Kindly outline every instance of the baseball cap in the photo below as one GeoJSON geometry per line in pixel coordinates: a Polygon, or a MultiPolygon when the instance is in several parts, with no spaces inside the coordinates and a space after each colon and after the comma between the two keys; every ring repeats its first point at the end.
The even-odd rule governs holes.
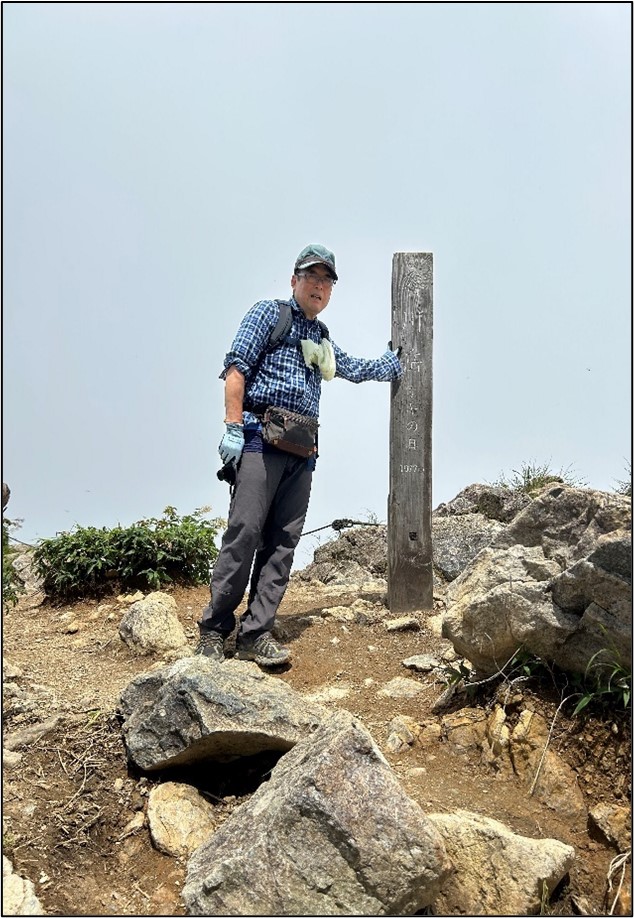
{"type": "Polygon", "coordinates": [[[295,263],[295,273],[299,270],[308,268],[314,265],[321,264],[328,268],[335,280],[339,280],[335,267],[335,257],[333,253],[322,245],[316,244],[312,244],[305,247],[299,254],[295,263]]]}

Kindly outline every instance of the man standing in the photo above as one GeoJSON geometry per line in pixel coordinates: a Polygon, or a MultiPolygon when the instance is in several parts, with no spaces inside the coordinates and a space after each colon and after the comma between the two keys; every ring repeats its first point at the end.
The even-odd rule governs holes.
{"type": "Polygon", "coordinates": [[[248,605],[240,620],[236,644],[236,657],[253,661],[262,667],[282,666],[290,660],[290,652],[271,636],[275,616],[287,586],[295,550],[302,531],[308,506],[317,453],[316,435],[322,379],[329,380],[336,376],[352,382],[396,380],[403,372],[396,353],[389,349],[378,360],[351,357],[329,340],[327,328],[317,318],[327,306],[337,277],[334,254],[321,245],[309,245],[297,256],[291,281],[293,295],[288,303],[266,300],[256,303],[244,317],[224,364],[226,430],[218,449],[224,466],[236,474],[226,530],[211,579],[211,599],[199,620],[200,640],[195,652],[218,662],[224,660],[224,643],[235,627],[235,612],[243,597],[251,574],[248,605]],[[291,330],[272,348],[271,337],[285,309],[291,330]]]}

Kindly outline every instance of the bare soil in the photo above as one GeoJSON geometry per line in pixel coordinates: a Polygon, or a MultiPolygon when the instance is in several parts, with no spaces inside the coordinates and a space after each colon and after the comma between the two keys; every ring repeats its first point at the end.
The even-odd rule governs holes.
{"type": "MultiPolygon", "coordinates": [[[[147,827],[139,823],[152,786],[167,776],[138,774],[128,767],[116,710],[120,693],[136,675],[168,660],[135,656],[119,638],[118,627],[125,608],[114,597],[62,606],[20,604],[4,613],[3,657],[23,672],[17,683],[25,687],[43,686],[36,710],[21,711],[10,696],[4,698],[4,730],[12,732],[56,714],[64,715],[56,728],[22,751],[22,763],[3,772],[3,848],[19,874],[31,880],[48,915],[184,915],[180,894],[186,871],[186,860],[163,855],[153,848],[147,827]]],[[[404,668],[402,660],[417,653],[442,653],[451,646],[423,623],[420,631],[387,632],[383,624],[343,623],[319,617],[322,608],[353,602],[355,594],[327,595],[293,578],[279,614],[280,631],[292,654],[292,666],[276,676],[306,695],[328,687],[339,688],[341,697],[327,704],[348,709],[368,727],[408,792],[426,812],[469,810],[496,819],[524,836],[556,838],[575,847],[576,863],[545,909],[546,914],[608,914],[614,902],[616,881],[609,891],[608,873],[617,851],[584,819],[568,819],[534,798],[512,773],[503,773],[486,764],[476,749],[462,751],[441,737],[433,744],[417,742],[396,754],[385,750],[391,718],[402,713],[421,723],[441,722],[431,708],[446,686],[435,674],[414,673],[404,668]],[[392,699],[377,694],[384,684],[397,676],[417,679],[425,690],[413,699],[392,699]]],[[[631,734],[629,721],[617,712],[571,719],[563,710],[557,715],[550,745],[575,769],[588,809],[601,802],[631,804],[631,734]]],[[[256,761],[229,768],[212,764],[189,780],[206,792],[223,820],[265,780],[270,763],[256,761]]],[[[181,622],[194,648],[197,635],[196,622],[208,598],[207,588],[173,589],[181,622]]],[[[526,683],[521,703],[552,722],[562,697],[554,687],[526,683]]],[[[625,891],[614,907],[614,913],[631,914],[625,891]]],[[[493,697],[481,697],[468,704],[489,708],[493,697]]]]}

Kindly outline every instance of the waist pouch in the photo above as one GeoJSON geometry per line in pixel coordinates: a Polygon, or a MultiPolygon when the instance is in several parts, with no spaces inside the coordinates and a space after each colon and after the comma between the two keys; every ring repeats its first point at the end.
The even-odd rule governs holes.
{"type": "Polygon", "coordinates": [[[318,427],[318,423],[316,419],[303,416],[287,409],[270,406],[265,410],[262,422],[262,432],[263,440],[281,450],[304,458],[308,458],[316,453],[316,439],[318,427]]]}

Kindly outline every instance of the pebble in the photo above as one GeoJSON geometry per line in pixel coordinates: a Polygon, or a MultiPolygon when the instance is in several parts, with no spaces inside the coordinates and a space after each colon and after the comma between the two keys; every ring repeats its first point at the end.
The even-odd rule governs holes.
{"type": "Polygon", "coordinates": [[[412,679],[397,677],[389,681],[379,692],[379,695],[395,698],[414,697],[424,690],[424,686],[412,679]]]}
{"type": "Polygon", "coordinates": [[[439,666],[439,662],[437,658],[430,654],[418,654],[410,657],[402,661],[402,665],[409,669],[412,669],[419,672],[428,672],[439,666]]]}

